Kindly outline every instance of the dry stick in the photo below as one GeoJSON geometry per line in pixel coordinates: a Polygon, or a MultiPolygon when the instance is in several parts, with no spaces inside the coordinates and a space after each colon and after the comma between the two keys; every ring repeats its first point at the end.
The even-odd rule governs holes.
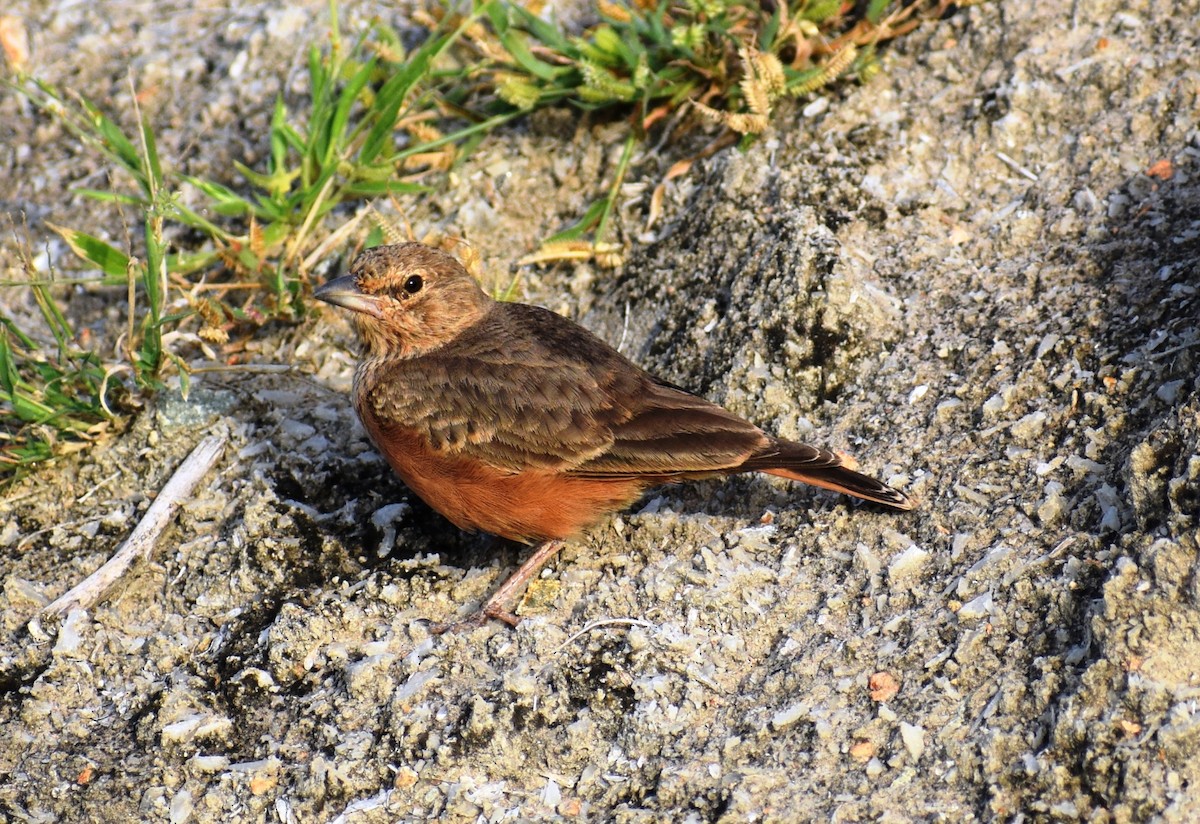
{"type": "Polygon", "coordinates": [[[41,614],[65,616],[71,609],[88,609],[100,600],[109,588],[127,572],[136,562],[149,556],[156,541],[171,519],[180,503],[190,495],[197,484],[215,464],[226,442],[226,436],[222,434],[206,437],[182,463],[155,499],[133,531],[111,559],[81,582],[43,609],[41,614]]]}

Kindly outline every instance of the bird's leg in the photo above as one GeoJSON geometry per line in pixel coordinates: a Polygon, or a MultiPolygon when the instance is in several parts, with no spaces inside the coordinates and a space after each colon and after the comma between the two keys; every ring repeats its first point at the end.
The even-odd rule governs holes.
{"type": "Polygon", "coordinates": [[[437,635],[481,626],[492,618],[514,627],[522,620],[512,612],[518,597],[549,560],[566,544],[562,540],[550,540],[537,545],[532,554],[500,586],[474,614],[462,620],[447,624],[434,624],[429,631],[437,635]]]}
{"type": "Polygon", "coordinates": [[[524,592],[530,582],[559,550],[566,544],[560,540],[549,540],[535,547],[530,557],[523,562],[485,602],[479,611],[485,616],[503,621],[515,627],[520,619],[511,610],[515,608],[518,597],[524,592]]]}

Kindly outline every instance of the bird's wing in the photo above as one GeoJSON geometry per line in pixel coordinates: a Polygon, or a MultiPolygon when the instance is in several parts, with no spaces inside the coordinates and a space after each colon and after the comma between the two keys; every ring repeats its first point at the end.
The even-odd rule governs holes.
{"type": "Polygon", "coordinates": [[[389,361],[374,368],[360,399],[360,412],[384,426],[417,430],[434,449],[515,473],[530,469],[599,477],[670,477],[718,472],[735,467],[769,441],[760,430],[720,407],[650,376],[590,333],[545,309],[506,303],[450,345],[416,358],[389,361]]]}
{"type": "Polygon", "coordinates": [[[459,354],[437,353],[413,360],[392,362],[366,392],[364,415],[370,415],[386,429],[394,426],[417,431],[436,452],[477,460],[494,467],[514,472],[530,469],[557,471],[569,469],[603,452],[612,444],[607,422],[620,414],[603,390],[584,370],[560,363],[550,365],[533,361],[493,360],[459,354]]]}
{"type": "Polygon", "coordinates": [[[652,476],[663,480],[701,476],[737,469],[749,457],[766,446],[770,439],[755,426],[719,406],[679,388],[661,382],[648,376],[628,416],[611,427],[612,443],[606,450],[576,468],[576,474],[591,476],[652,476]]]}

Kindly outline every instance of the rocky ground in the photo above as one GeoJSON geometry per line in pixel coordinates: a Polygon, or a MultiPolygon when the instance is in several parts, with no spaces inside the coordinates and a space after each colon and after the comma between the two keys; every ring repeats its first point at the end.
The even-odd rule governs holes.
{"type": "MultiPolygon", "coordinates": [[[[725,150],[670,185],[663,220],[644,230],[648,199],[676,148],[636,160],[622,215],[631,251],[618,271],[563,265],[522,275],[524,297],[573,316],[664,377],[702,392],[778,433],[840,448],[923,501],[912,515],[858,509],[831,495],[759,477],[663,489],[573,544],[531,589],[523,622],[432,639],[424,619],[447,620],[483,598],[523,550],[457,532],[394,481],[355,421],[346,396],[354,359],[351,331],[336,314],[259,339],[256,362],[291,364],[291,372],[204,374],[187,403],[168,392],[112,442],[33,473],[1,502],[0,818],[17,821],[349,821],[572,819],[603,821],[1196,821],[1200,804],[1200,396],[1195,385],[1200,342],[1200,4],[1081,0],[1069,7],[1021,0],[967,8],[890,49],[885,72],[823,104],[786,107],[748,151],[725,150]],[[222,458],[165,535],[157,555],[93,610],[30,625],[40,609],[108,558],[191,447],[214,431],[229,439],[222,458]]],[[[172,12],[162,4],[18,2],[37,73],[129,115],[131,77],[162,138],[163,156],[214,177],[260,155],[274,94],[296,94],[305,45],[327,29],[320,2],[283,9],[207,1],[172,12]]],[[[468,237],[495,276],[580,212],[613,172],[619,131],[550,114],[492,136],[440,194],[410,205],[414,226],[468,237]]],[[[0,205],[56,266],[71,263],[47,221],[123,238],[119,219],[70,192],[106,180],[97,160],[9,91],[0,100],[0,159],[8,182],[0,205]]],[[[78,290],[71,310],[100,329],[123,313],[119,294],[78,290]]],[[[345,3],[343,26],[394,11],[345,3]]],[[[10,279],[19,231],[6,228],[0,258],[10,279]]],[[[27,297],[8,289],[0,297],[18,315],[27,297]]]]}

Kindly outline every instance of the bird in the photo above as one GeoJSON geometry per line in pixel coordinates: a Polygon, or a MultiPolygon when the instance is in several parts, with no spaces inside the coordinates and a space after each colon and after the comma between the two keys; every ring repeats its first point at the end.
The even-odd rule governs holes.
{"type": "Polygon", "coordinates": [[[537,547],[468,621],[437,626],[442,630],[498,620],[517,625],[513,604],[527,584],[568,539],[638,499],[648,487],[747,472],[762,472],[843,493],[896,510],[912,510],[914,498],[858,471],[834,451],[775,437],[722,407],[642,369],[582,326],[543,307],[493,299],[452,254],[420,242],[380,245],[359,253],[346,273],[319,286],[313,296],[349,312],[362,348],[352,387],[352,403],[371,441],[407,487],[457,527],[537,547]]]}

